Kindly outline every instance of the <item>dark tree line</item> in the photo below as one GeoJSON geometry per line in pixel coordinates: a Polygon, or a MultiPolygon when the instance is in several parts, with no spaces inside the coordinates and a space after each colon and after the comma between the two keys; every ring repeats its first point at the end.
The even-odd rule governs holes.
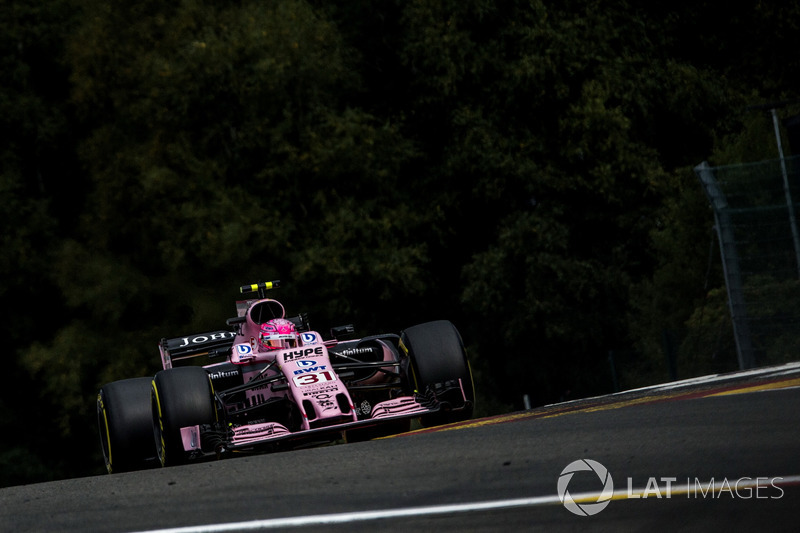
{"type": "Polygon", "coordinates": [[[709,251],[713,219],[691,168],[709,156],[725,163],[763,155],[745,140],[769,135],[758,118],[743,111],[748,104],[796,97],[798,5],[757,2],[731,5],[721,12],[712,1],[693,4],[567,1],[349,1],[125,2],[102,0],[21,0],[0,5],[0,65],[2,277],[5,385],[0,392],[0,422],[7,437],[0,449],[0,485],[98,473],[94,411],[95,391],[106,381],[154,373],[158,368],[156,343],[161,337],[218,328],[231,313],[239,284],[281,278],[285,286],[276,296],[292,310],[309,312],[318,330],[352,320],[361,334],[394,331],[428,319],[449,318],[459,326],[470,351],[484,414],[519,408],[525,393],[537,404],[613,390],[608,354],[615,354],[617,385],[634,386],[670,378],[665,359],[671,353],[681,375],[732,368],[735,360],[718,260],[709,251]]]}

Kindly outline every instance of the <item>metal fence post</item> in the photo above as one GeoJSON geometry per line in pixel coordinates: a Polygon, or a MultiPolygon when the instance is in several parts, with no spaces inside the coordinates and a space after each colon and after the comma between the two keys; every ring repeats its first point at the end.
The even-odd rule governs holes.
{"type": "Polygon", "coordinates": [[[718,186],[711,167],[704,161],[694,169],[702,183],[713,208],[718,236],[727,291],[740,369],[754,368],[756,363],[745,303],[741,269],[736,244],[733,225],[728,210],[728,203],[724,194],[718,186]]]}

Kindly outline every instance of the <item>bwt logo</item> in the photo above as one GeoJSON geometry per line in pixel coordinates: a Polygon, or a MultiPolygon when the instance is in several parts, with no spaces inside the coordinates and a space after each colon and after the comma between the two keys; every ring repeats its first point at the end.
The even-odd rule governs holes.
{"type": "Polygon", "coordinates": [[[614,489],[612,477],[606,468],[598,462],[590,459],[580,459],[571,463],[564,468],[559,477],[557,487],[557,492],[560,500],[569,511],[580,516],[592,516],[602,511],[611,501],[614,489]],[[575,500],[568,490],[568,486],[575,472],[590,471],[596,474],[602,486],[602,492],[598,495],[585,495],[575,500]]]}

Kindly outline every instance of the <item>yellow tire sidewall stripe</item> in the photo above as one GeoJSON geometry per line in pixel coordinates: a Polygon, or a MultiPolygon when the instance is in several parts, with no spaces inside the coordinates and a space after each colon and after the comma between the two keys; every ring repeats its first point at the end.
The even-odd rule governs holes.
{"type": "Polygon", "coordinates": [[[101,394],[98,394],[97,400],[100,407],[103,418],[104,430],[104,435],[108,456],[107,458],[108,462],[106,466],[109,474],[112,473],[112,453],[110,437],[110,433],[107,414],[101,394]]]}

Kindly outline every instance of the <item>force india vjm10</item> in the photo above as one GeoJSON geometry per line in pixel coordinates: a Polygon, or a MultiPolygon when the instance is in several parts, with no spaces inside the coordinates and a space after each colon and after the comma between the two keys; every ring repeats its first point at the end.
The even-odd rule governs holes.
{"type": "Polygon", "coordinates": [[[282,304],[266,297],[266,291],[279,286],[277,281],[240,287],[241,293],[258,293],[258,298],[236,302],[237,316],[226,321],[230,329],[161,340],[159,347],[163,369],[153,377],[131,378],[103,385],[97,397],[97,411],[103,457],[109,473],[136,470],[156,465],[169,466],[202,459],[227,457],[237,453],[272,451],[344,440],[362,440],[409,430],[411,420],[419,418],[423,425],[430,426],[471,418],[475,396],[472,377],[460,335],[452,323],[443,320],[419,324],[396,334],[375,335],[355,340],[339,340],[354,331],[352,325],[333,328],[329,340],[310,328],[306,314],[287,318],[282,304]]]}

